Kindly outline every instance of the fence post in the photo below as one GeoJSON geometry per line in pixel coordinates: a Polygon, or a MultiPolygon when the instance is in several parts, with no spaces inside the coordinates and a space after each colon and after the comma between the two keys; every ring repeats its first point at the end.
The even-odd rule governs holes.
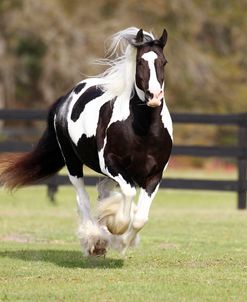
{"type": "Polygon", "coordinates": [[[51,202],[54,203],[55,203],[55,194],[57,193],[58,189],[58,180],[57,182],[58,177],[57,174],[53,176],[49,179],[48,178],[47,186],[47,190],[48,196],[51,202]]]}
{"type": "Polygon", "coordinates": [[[55,203],[55,194],[57,193],[58,189],[58,185],[48,184],[47,187],[47,194],[49,198],[52,203],[55,203]]]}
{"type": "Polygon", "coordinates": [[[237,162],[238,170],[238,209],[246,209],[247,204],[246,197],[246,189],[247,191],[246,183],[247,177],[246,179],[247,173],[247,115],[244,115],[244,118],[239,125],[238,145],[241,151],[239,156],[238,157],[238,164],[237,162]]]}

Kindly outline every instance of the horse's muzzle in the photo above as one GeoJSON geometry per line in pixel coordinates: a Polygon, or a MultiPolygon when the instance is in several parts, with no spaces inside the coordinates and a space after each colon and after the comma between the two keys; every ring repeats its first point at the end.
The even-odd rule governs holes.
{"type": "Polygon", "coordinates": [[[151,94],[150,92],[147,98],[147,105],[150,107],[157,107],[161,105],[163,97],[163,91],[161,91],[157,94],[151,94]]]}

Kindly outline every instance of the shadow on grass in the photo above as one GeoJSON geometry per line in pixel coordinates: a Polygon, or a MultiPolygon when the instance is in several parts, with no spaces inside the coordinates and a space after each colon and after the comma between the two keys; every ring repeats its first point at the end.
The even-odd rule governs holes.
{"type": "Polygon", "coordinates": [[[117,269],[122,267],[124,262],[123,259],[117,259],[98,257],[84,257],[80,251],[62,250],[20,250],[16,251],[0,251],[0,257],[6,257],[14,259],[19,259],[25,261],[32,262],[49,262],[61,267],[72,268],[90,268],[94,269],[98,268],[103,269],[117,269]]]}

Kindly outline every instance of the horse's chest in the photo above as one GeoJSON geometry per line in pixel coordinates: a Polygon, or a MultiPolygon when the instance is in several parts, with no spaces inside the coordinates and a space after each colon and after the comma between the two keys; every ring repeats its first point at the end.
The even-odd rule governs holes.
{"type": "Polygon", "coordinates": [[[171,151],[172,146],[172,142],[167,130],[165,128],[161,128],[158,135],[151,135],[147,138],[143,138],[140,143],[137,144],[135,148],[133,148],[134,151],[132,155],[132,159],[133,165],[137,164],[143,167],[148,170],[153,169],[155,165],[158,169],[162,169],[167,162],[169,158],[171,151]]]}
{"type": "Polygon", "coordinates": [[[168,132],[161,124],[160,127],[156,127],[156,133],[151,131],[143,135],[137,135],[132,127],[129,124],[120,122],[113,125],[108,129],[107,142],[105,149],[105,155],[109,154],[113,154],[117,157],[120,164],[131,177],[138,179],[142,176],[145,177],[151,173],[158,173],[163,170],[170,156],[172,145],[172,141],[168,132]]]}

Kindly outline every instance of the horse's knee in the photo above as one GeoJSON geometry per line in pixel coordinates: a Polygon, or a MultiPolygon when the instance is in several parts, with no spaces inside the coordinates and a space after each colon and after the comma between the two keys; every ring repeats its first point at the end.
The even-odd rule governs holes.
{"type": "Polygon", "coordinates": [[[148,217],[134,217],[133,223],[133,227],[134,229],[140,231],[138,230],[142,229],[147,222],[148,221],[148,217]]]}

